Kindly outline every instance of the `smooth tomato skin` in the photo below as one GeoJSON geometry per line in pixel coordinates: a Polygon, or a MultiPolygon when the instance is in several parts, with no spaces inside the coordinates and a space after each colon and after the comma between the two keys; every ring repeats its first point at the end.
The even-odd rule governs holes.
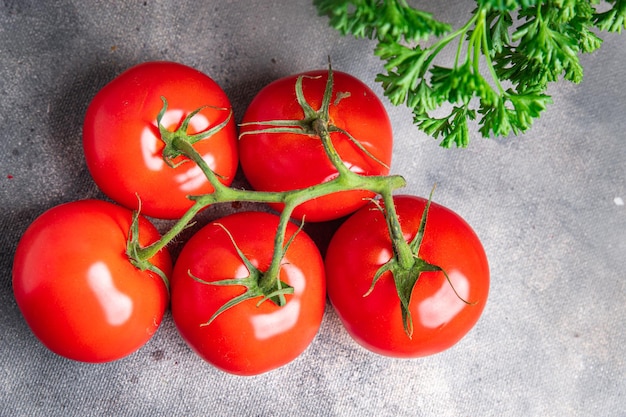
{"type": "MultiPolygon", "coordinates": [[[[158,328],[169,300],[167,289],[161,278],[151,272],[142,272],[132,266],[125,255],[126,241],[131,223],[132,213],[128,209],[101,200],[82,200],[56,206],[41,214],[27,229],[18,243],[13,263],[12,278],[15,299],[28,325],[36,337],[53,352],[66,358],[83,362],[99,363],[120,359],[136,351],[148,341],[158,328]]],[[[146,218],[141,218],[139,229],[141,245],[146,245],[158,239],[160,234],[146,218]]],[[[172,264],[168,251],[162,250],[151,261],[167,275],[171,275],[172,264]]]]}
{"type": "MultiPolygon", "coordinates": [[[[240,136],[239,145],[240,163],[245,176],[254,189],[265,191],[285,191],[304,188],[331,180],[337,176],[337,171],[328,159],[319,138],[289,133],[259,133],[240,136]]],[[[357,148],[343,133],[331,133],[332,141],[342,159],[351,170],[363,175],[387,175],[391,162],[393,141],[391,124],[383,104],[369,87],[355,77],[339,71],[334,71],[334,89],[329,112],[332,124],[348,132],[355,138],[373,155],[386,165],[381,164],[357,148]]],[[[297,78],[302,74],[297,74],[274,81],[259,91],[246,110],[241,123],[255,123],[241,128],[240,133],[265,127],[261,122],[276,120],[302,120],[305,114],[296,100],[295,86],[297,78]]],[[[367,198],[373,197],[372,193],[357,190],[331,194],[305,203],[295,209],[292,217],[300,219],[305,215],[308,222],[326,221],[339,218],[351,213],[367,203],[367,198]]],[[[326,70],[304,72],[303,90],[306,101],[316,110],[320,108],[328,75],[326,70]]],[[[280,205],[274,205],[274,209],[280,209],[280,205]]]]}
{"type": "MultiPolygon", "coordinates": [[[[220,286],[200,283],[191,278],[189,274],[209,282],[248,276],[248,272],[225,231],[213,222],[199,230],[184,246],[176,262],[171,285],[172,298],[171,307],[173,319],[181,336],[193,350],[206,361],[225,372],[246,376],[261,374],[289,363],[305,350],[318,332],[324,312],[326,298],[323,260],[315,244],[304,232],[300,231],[286,253],[281,271],[281,280],[294,287],[294,294],[285,296],[288,304],[280,308],[270,301],[265,301],[257,307],[260,297],[245,301],[223,312],[209,325],[203,326],[218,309],[228,301],[244,292],[243,286],[220,286]]],[[[267,269],[271,261],[274,235],[278,225],[278,216],[261,212],[242,212],[229,215],[217,221],[231,233],[236,244],[251,262],[262,271],[267,269]]],[[[290,223],[287,234],[287,240],[298,228],[290,223]]]]}
{"type": "MultiPolygon", "coordinates": [[[[457,298],[442,272],[423,272],[413,290],[410,307],[414,328],[412,340],[406,335],[402,323],[400,303],[391,273],[383,274],[370,294],[365,297],[376,271],[392,257],[392,246],[383,214],[371,204],[361,209],[346,220],[332,237],[325,260],[328,296],[334,308],[351,337],[368,350],[385,356],[411,358],[438,353],[456,344],[477,322],[486,304],[489,288],[489,269],[486,255],[480,240],[471,228],[458,214],[439,204],[431,203],[419,256],[426,261],[439,266],[447,272],[454,287],[461,297],[473,304],[469,305],[457,298]]],[[[427,200],[414,196],[403,195],[394,197],[397,211],[405,238],[412,241],[417,231],[427,200]]]]}
{"type": "MultiPolygon", "coordinates": [[[[177,128],[188,114],[203,106],[207,106],[191,120],[188,130],[189,134],[202,132],[225,121],[232,107],[226,94],[214,80],[199,71],[179,63],[154,61],[140,64],[125,71],[100,90],[89,105],[86,113],[83,130],[83,146],[88,168],[98,187],[110,198],[127,207],[136,209],[140,197],[142,214],[152,217],[170,219],[181,217],[192,204],[186,196],[210,193],[213,188],[200,169],[191,161],[174,168],[167,166],[162,158],[163,143],[160,139],[156,119],[163,105],[161,95],[167,99],[168,109],[163,119],[164,126],[170,130],[177,128]],[[164,199],[164,189],[168,193],[164,199]]],[[[202,155],[214,172],[220,175],[223,183],[230,186],[234,178],[238,165],[236,127],[232,116],[229,123],[221,130],[209,138],[198,142],[193,146],[202,155]]]]}

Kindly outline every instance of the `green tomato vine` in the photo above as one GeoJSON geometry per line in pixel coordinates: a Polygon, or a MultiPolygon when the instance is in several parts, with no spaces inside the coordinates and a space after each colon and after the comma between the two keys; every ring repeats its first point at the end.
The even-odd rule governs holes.
{"type": "MultiPolygon", "coordinates": [[[[295,86],[297,100],[304,112],[304,118],[300,120],[283,120],[261,121],[253,124],[263,126],[262,131],[268,133],[295,133],[319,138],[328,158],[338,172],[338,176],[329,181],[305,188],[281,192],[269,192],[235,188],[224,185],[192,145],[198,141],[206,139],[225,126],[232,115],[231,110],[226,121],[205,132],[193,136],[186,133],[189,122],[201,109],[189,114],[178,129],[172,132],[163,127],[161,120],[167,109],[167,100],[163,98],[163,106],[157,118],[157,123],[164,145],[163,158],[171,167],[175,166],[172,159],[184,156],[183,163],[193,162],[197,164],[213,187],[213,192],[188,197],[195,203],[159,240],[148,246],[140,247],[137,235],[137,214],[134,220],[128,243],[127,254],[130,260],[137,268],[155,270],[148,260],[165,247],[192,223],[197,214],[206,207],[220,203],[248,202],[257,203],[278,203],[284,206],[279,216],[279,225],[275,235],[272,261],[266,271],[260,271],[249,262],[233,241],[234,246],[249,272],[249,277],[208,283],[190,275],[194,280],[211,285],[241,285],[247,288],[244,294],[229,301],[220,308],[205,325],[209,324],[218,314],[246,300],[260,298],[259,303],[270,301],[281,307],[286,304],[286,295],[294,292],[292,288],[280,280],[279,274],[283,259],[292,238],[286,241],[286,231],[295,208],[310,200],[342,191],[358,190],[369,191],[379,196],[383,203],[376,205],[385,215],[393,250],[393,258],[381,267],[373,279],[371,288],[364,296],[372,292],[376,283],[384,273],[389,272],[393,275],[402,309],[403,323],[407,335],[411,337],[413,328],[409,308],[411,294],[420,274],[427,271],[443,271],[438,266],[430,264],[419,257],[419,249],[426,225],[427,206],[416,238],[411,242],[405,241],[393,201],[393,192],[407,184],[401,175],[367,176],[353,172],[346,167],[331,141],[330,132],[341,132],[364,153],[375,160],[349,133],[334,126],[329,116],[333,86],[333,73],[329,64],[328,79],[320,109],[316,110],[305,100],[302,88],[303,75],[297,79],[295,86]]],[[[159,273],[162,279],[167,283],[167,277],[159,273]]],[[[252,134],[261,130],[243,133],[252,134]]]]}

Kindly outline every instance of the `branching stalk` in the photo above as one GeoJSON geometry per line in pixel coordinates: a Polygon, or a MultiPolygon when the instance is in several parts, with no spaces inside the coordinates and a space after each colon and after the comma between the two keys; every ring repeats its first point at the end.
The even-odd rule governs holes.
{"type": "MultiPolygon", "coordinates": [[[[156,242],[146,247],[139,247],[138,239],[129,242],[128,256],[135,265],[145,267],[149,264],[148,260],[165,247],[180,233],[193,222],[194,217],[203,209],[213,204],[232,202],[246,202],[279,204],[283,206],[275,236],[272,260],[266,271],[253,270],[248,278],[207,283],[196,277],[191,277],[199,282],[217,285],[244,285],[249,288],[246,293],[224,305],[217,314],[245,300],[260,297],[260,303],[270,300],[280,307],[287,303],[286,294],[293,290],[280,280],[280,271],[285,254],[294,236],[287,240],[286,233],[293,211],[302,204],[313,199],[340,192],[356,190],[368,191],[383,198],[384,212],[393,248],[394,257],[399,265],[389,269],[399,270],[394,279],[404,288],[413,278],[417,255],[403,235],[393,200],[393,192],[406,185],[404,178],[398,175],[378,176],[366,176],[351,171],[344,163],[332,142],[331,132],[343,132],[349,140],[356,142],[355,138],[332,125],[329,118],[329,110],[332,92],[332,69],[329,68],[329,75],[320,110],[313,109],[304,99],[301,76],[295,86],[298,101],[306,115],[303,120],[289,121],[283,120],[255,123],[266,128],[254,131],[269,133],[285,131],[318,137],[329,160],[338,172],[337,176],[332,180],[305,188],[280,192],[270,192],[232,188],[222,183],[193,145],[196,137],[187,136],[185,131],[167,132],[160,124],[160,120],[167,106],[166,100],[158,118],[159,126],[162,136],[166,136],[164,158],[182,156],[184,160],[194,162],[202,171],[214,189],[209,193],[188,197],[194,202],[190,209],[156,242]]],[[[402,303],[406,308],[408,298],[403,290],[400,294],[402,303]]],[[[373,281],[372,287],[386,269],[382,268],[373,281]]],[[[375,157],[355,143],[365,154],[379,162],[375,157]]],[[[406,313],[405,322],[410,322],[410,314],[406,313]]],[[[214,315],[204,326],[209,324],[215,317],[214,315]]],[[[186,129],[186,122],[180,128],[186,129]]],[[[196,112],[186,119],[190,119],[196,112]]]]}

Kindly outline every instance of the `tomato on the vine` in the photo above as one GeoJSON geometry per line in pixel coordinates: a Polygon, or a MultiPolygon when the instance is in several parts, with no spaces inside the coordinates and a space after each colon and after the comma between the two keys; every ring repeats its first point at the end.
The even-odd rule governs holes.
{"type": "MultiPolygon", "coordinates": [[[[285,191],[304,188],[325,182],[337,177],[338,173],[325,153],[320,138],[314,135],[270,130],[266,122],[279,120],[302,121],[306,116],[296,94],[296,81],[301,75],[304,99],[313,110],[320,110],[328,77],[328,71],[319,70],[290,76],[274,81],[258,92],[244,114],[240,131],[239,148],[241,166],[245,176],[254,189],[264,191],[285,191]]],[[[328,114],[329,124],[343,131],[331,132],[332,142],[344,164],[353,172],[367,176],[388,174],[392,155],[392,129],[385,107],[372,90],[357,78],[343,72],[333,71],[333,87],[328,114]]],[[[353,190],[334,193],[304,203],[294,210],[293,217],[299,219],[305,215],[307,221],[326,221],[344,216],[362,207],[373,194],[365,191],[353,190]]],[[[280,209],[280,205],[274,204],[273,208],[280,209]]]]}
{"type": "MultiPolygon", "coordinates": [[[[489,288],[489,269],[486,255],[480,240],[470,226],[456,212],[435,203],[430,204],[418,256],[430,265],[436,265],[448,274],[449,281],[442,271],[421,272],[411,292],[409,307],[413,328],[412,338],[408,336],[403,324],[401,304],[391,270],[384,272],[372,287],[375,275],[394,255],[389,231],[382,208],[372,203],[355,213],[342,224],[331,239],[325,261],[329,299],[349,334],[360,344],[371,351],[384,355],[398,357],[417,357],[438,353],[456,344],[477,322],[486,304],[489,288]]],[[[427,201],[420,197],[402,195],[393,198],[404,238],[409,242],[415,239],[427,201]]]]}
{"type": "Polygon", "coordinates": [[[290,242],[282,260],[279,275],[280,281],[293,288],[293,293],[285,295],[286,304],[279,306],[273,301],[258,296],[244,300],[224,310],[211,319],[225,304],[245,293],[247,289],[242,280],[255,277],[257,271],[266,272],[272,260],[275,233],[279,224],[278,216],[262,212],[242,212],[229,215],[205,226],[190,238],[181,251],[175,265],[171,285],[171,307],[173,319],[181,336],[200,357],[221,370],[238,375],[254,375],[266,372],[291,362],[307,348],[317,333],[323,316],[326,297],[323,260],[314,242],[292,223],[288,224],[285,240],[290,242]],[[239,281],[225,285],[216,285],[217,281],[239,279],[239,281]],[[244,258],[251,264],[246,265],[244,258]]]}
{"type": "MultiPolygon", "coordinates": [[[[189,135],[204,132],[226,122],[224,127],[209,137],[194,144],[195,148],[224,184],[229,185],[233,180],[238,166],[236,128],[231,113],[231,105],[224,91],[213,79],[197,70],[178,63],[157,61],[140,64],[125,71],[100,90],[93,99],[86,112],[83,130],[83,144],[87,165],[96,183],[105,194],[122,205],[136,210],[140,198],[142,214],[159,218],[180,218],[193,203],[186,196],[211,192],[213,188],[199,167],[194,163],[188,161],[172,168],[163,159],[162,152],[164,147],[156,120],[164,104],[162,97],[167,100],[167,109],[160,123],[169,131],[180,128],[185,118],[194,111],[203,107],[190,121],[187,130],[189,135]]],[[[180,157],[174,163],[181,163],[184,158],[180,157]]]]}
{"type": "MultiPolygon", "coordinates": [[[[27,323],[36,337],[53,352],[69,359],[86,362],[106,362],[116,360],[135,352],[149,340],[160,324],[169,299],[168,291],[163,278],[156,272],[139,270],[131,264],[126,253],[127,242],[134,214],[130,210],[108,202],[97,200],[82,200],[56,206],[41,214],[25,231],[16,250],[13,267],[13,288],[16,301],[27,323]]],[[[140,245],[147,245],[159,239],[159,231],[146,219],[139,216],[138,237],[140,245]]],[[[166,250],[162,250],[149,260],[166,276],[170,276],[172,267],[170,256],[166,250]]]]}

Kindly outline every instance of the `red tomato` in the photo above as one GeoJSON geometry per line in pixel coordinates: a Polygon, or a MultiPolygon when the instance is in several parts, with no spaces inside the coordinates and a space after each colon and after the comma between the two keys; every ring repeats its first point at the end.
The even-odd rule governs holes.
{"type": "MultiPolygon", "coordinates": [[[[354,77],[345,73],[334,71],[333,93],[329,111],[330,123],[350,133],[374,158],[361,150],[343,133],[331,133],[332,142],[345,165],[354,172],[364,175],[387,175],[392,155],[392,131],[390,122],[384,106],[371,89],[354,77]]],[[[285,191],[304,188],[331,180],[337,176],[337,171],[328,158],[318,137],[289,133],[265,133],[240,135],[239,145],[240,161],[244,174],[254,189],[265,191],[285,191]]],[[[304,113],[296,98],[295,87],[298,74],[272,82],[260,91],[250,104],[243,118],[243,123],[252,123],[276,120],[300,120],[304,118],[304,113]]],[[[357,190],[331,194],[305,203],[294,210],[293,217],[300,219],[306,214],[306,221],[322,221],[334,219],[347,215],[365,204],[372,193],[357,190]]],[[[320,108],[328,76],[328,71],[313,71],[304,73],[303,90],[306,101],[316,110],[320,108]]],[[[240,133],[244,133],[266,127],[261,123],[241,126],[240,133]]]]}
{"type": "MultiPolygon", "coordinates": [[[[393,257],[391,242],[383,213],[371,204],[354,213],[337,231],[331,240],[325,260],[329,298],[349,334],[360,344],[371,351],[384,355],[398,357],[418,357],[440,352],[454,345],[475,325],[485,306],[489,287],[489,271],[486,255],[476,234],[458,214],[433,202],[429,209],[425,232],[419,252],[419,258],[445,269],[450,279],[450,284],[442,272],[423,272],[413,288],[410,308],[414,331],[411,339],[405,332],[401,315],[401,305],[391,273],[387,272],[382,275],[369,295],[365,296],[378,269],[393,257]]],[[[394,200],[405,239],[410,242],[416,235],[427,200],[413,196],[396,196],[394,200]]]]}
{"type": "MultiPolygon", "coordinates": [[[[174,321],[182,337],[195,352],[205,360],[223,371],[240,375],[254,375],[266,372],[286,364],[296,358],[309,346],[320,326],[325,306],[325,286],[323,261],[315,244],[303,231],[299,231],[285,254],[280,272],[280,279],[294,288],[294,293],[285,295],[287,302],[282,308],[268,300],[258,305],[260,297],[249,299],[222,312],[209,325],[204,325],[224,304],[245,292],[245,287],[238,285],[220,286],[197,282],[190,274],[206,282],[248,277],[250,273],[237,252],[233,241],[258,270],[265,271],[270,265],[273,248],[274,236],[278,226],[278,217],[272,214],[259,212],[243,212],[227,216],[215,223],[209,224],[196,233],[184,246],[175,265],[171,286],[172,297],[171,308],[174,321]],[[232,241],[224,228],[232,234],[232,241]]],[[[296,225],[290,223],[287,232],[287,240],[297,231],[296,225]]]]}
{"type": "MultiPolygon", "coordinates": [[[[83,131],[83,142],[87,165],[96,183],[105,194],[122,205],[135,209],[139,206],[137,195],[141,198],[142,213],[148,216],[160,218],[180,218],[193,203],[186,196],[212,192],[213,188],[196,164],[187,162],[175,168],[167,166],[162,157],[163,146],[156,123],[156,118],[163,105],[161,95],[168,101],[168,109],[162,120],[163,126],[172,131],[180,127],[182,121],[193,111],[203,106],[208,106],[193,117],[188,127],[188,133],[192,134],[205,131],[225,121],[229,115],[231,105],[224,91],[208,76],[192,68],[174,62],[147,62],[128,69],[99,91],[87,109],[83,131]],[[167,198],[163,198],[164,189],[167,193],[167,198]]],[[[232,116],[227,125],[212,136],[195,144],[195,149],[201,154],[213,171],[221,176],[221,181],[227,185],[233,181],[238,163],[235,125],[232,116]]]]}
{"type": "MultiPolygon", "coordinates": [[[[108,202],[93,200],[84,200],[60,205],[46,211],[32,223],[21,238],[15,254],[13,268],[13,288],[16,301],[25,319],[35,336],[53,352],[70,359],[87,362],[105,362],[119,359],[135,351],[145,344],[155,332],[160,324],[168,302],[168,292],[163,280],[153,272],[143,272],[132,266],[125,254],[127,239],[132,218],[131,211],[108,202]]],[[[159,239],[159,232],[144,218],[139,219],[139,241],[142,246],[159,239]]],[[[167,251],[161,251],[151,259],[152,263],[167,275],[171,274],[171,260],[167,251]]]]}

